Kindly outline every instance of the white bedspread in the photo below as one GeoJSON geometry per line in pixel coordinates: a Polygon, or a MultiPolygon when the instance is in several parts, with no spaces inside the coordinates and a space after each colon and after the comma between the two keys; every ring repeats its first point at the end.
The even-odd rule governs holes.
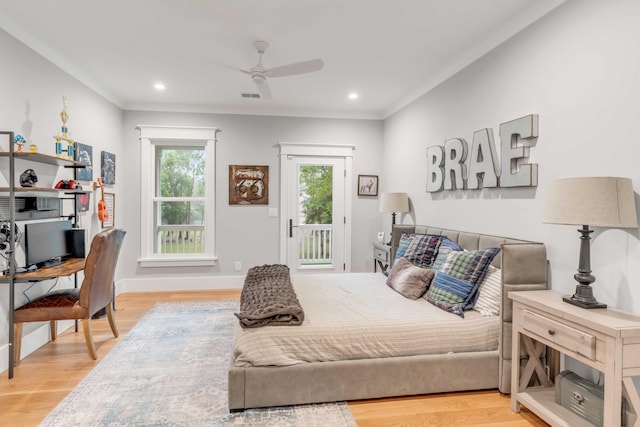
{"type": "Polygon", "coordinates": [[[498,345],[500,322],[497,316],[484,316],[472,310],[465,313],[465,318],[443,311],[422,299],[410,300],[397,293],[386,285],[386,277],[379,273],[348,273],[339,274],[292,275],[291,279],[299,300],[305,312],[305,320],[301,326],[270,326],[252,329],[238,328],[234,344],[235,366],[284,366],[310,362],[376,358],[456,352],[497,350],[498,345]]]}

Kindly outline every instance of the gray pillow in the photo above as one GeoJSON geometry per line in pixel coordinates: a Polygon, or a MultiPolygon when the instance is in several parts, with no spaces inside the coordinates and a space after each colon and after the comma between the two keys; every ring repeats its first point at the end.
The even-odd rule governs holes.
{"type": "Polygon", "coordinates": [[[427,290],[436,272],[430,269],[417,267],[412,264],[405,258],[398,258],[395,261],[389,273],[386,283],[393,289],[407,298],[414,300],[421,297],[427,290]]]}

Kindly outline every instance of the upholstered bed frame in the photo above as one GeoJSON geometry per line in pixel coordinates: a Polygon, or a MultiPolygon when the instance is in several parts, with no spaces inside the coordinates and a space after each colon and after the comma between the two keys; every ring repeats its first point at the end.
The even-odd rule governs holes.
{"type": "Polygon", "coordinates": [[[232,360],[228,375],[228,389],[229,409],[235,411],[247,408],[278,406],[308,403],[366,399],[384,397],[498,388],[503,393],[510,393],[512,304],[507,295],[510,291],[547,289],[547,269],[546,250],[543,244],[494,236],[423,226],[394,225],[391,256],[393,260],[402,231],[429,234],[445,235],[465,249],[470,250],[498,247],[502,249],[493,262],[494,266],[502,268],[502,280],[503,284],[501,318],[502,326],[498,349],[493,351],[340,361],[301,364],[284,367],[235,367],[232,360]]]}

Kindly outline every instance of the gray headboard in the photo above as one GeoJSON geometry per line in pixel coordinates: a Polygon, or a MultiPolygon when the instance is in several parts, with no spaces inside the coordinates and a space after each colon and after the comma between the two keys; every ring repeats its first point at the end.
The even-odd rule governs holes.
{"type": "Polygon", "coordinates": [[[512,320],[512,303],[507,294],[513,291],[538,290],[548,288],[548,265],[546,255],[546,247],[541,243],[527,241],[490,235],[453,230],[421,225],[400,225],[396,224],[393,228],[391,251],[391,261],[393,262],[402,232],[411,233],[442,235],[459,244],[463,249],[470,250],[484,249],[491,247],[500,247],[501,251],[493,260],[492,265],[502,269],[502,300],[501,319],[502,325],[499,343],[500,369],[499,375],[500,381],[499,388],[502,393],[510,393],[511,378],[512,320]]]}

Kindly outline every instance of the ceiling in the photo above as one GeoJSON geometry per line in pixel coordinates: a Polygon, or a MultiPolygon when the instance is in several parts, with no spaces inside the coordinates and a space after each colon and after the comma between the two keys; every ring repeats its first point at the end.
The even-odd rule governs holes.
{"type": "Polygon", "coordinates": [[[0,27],[123,109],[329,117],[384,118],[443,81],[561,4],[563,0],[133,0],[88,1],[84,0],[0,0],[0,27]],[[318,58],[324,61],[324,69],[312,73],[268,79],[272,99],[242,98],[241,93],[258,93],[249,76],[237,70],[247,70],[257,63],[258,55],[252,45],[257,39],[270,43],[262,59],[266,68],[318,58]],[[156,82],[165,83],[164,92],[153,89],[156,82]],[[353,90],[360,95],[356,101],[346,97],[353,90]]]}

